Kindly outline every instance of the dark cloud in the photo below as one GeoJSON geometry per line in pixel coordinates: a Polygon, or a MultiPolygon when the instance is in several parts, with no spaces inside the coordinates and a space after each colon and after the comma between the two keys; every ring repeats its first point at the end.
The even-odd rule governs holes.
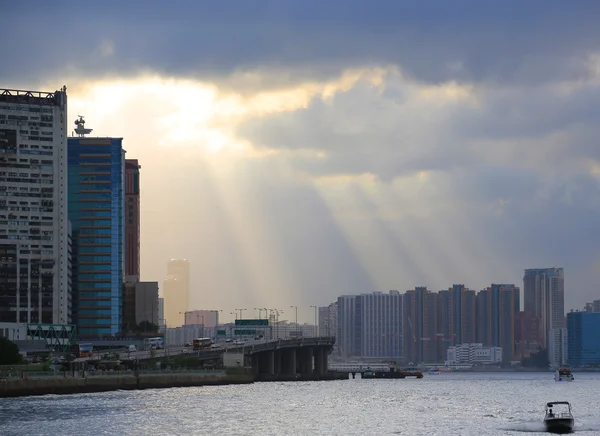
{"type": "MultiPolygon", "coordinates": [[[[599,159],[597,144],[600,140],[600,131],[597,127],[596,115],[600,109],[600,87],[593,82],[564,90],[546,85],[535,87],[474,87],[461,97],[447,97],[445,87],[424,89],[396,74],[387,74],[381,86],[375,86],[363,80],[350,90],[337,93],[330,99],[314,98],[306,108],[248,120],[239,126],[237,133],[260,148],[295,151],[308,150],[325,153],[318,157],[296,156],[293,164],[302,171],[315,175],[372,173],[386,180],[424,170],[469,170],[487,163],[491,165],[507,165],[502,169],[507,175],[521,167],[532,168],[551,165],[558,175],[570,170],[581,170],[581,159],[599,159]],[[426,92],[439,92],[438,96],[426,96],[426,92]]],[[[449,85],[446,91],[456,89],[449,85]]]]}
{"type": "Polygon", "coordinates": [[[19,2],[12,0],[4,2],[0,23],[0,37],[4,42],[0,76],[6,79],[52,77],[68,73],[85,73],[94,77],[109,74],[134,74],[141,70],[152,70],[163,74],[220,78],[240,70],[258,70],[270,76],[271,85],[292,75],[296,80],[334,75],[350,66],[399,64],[412,77],[433,83],[444,80],[533,83],[561,78],[581,78],[587,74],[584,61],[589,53],[597,51],[600,43],[600,30],[596,22],[600,5],[593,0],[573,2],[546,0],[488,2],[462,0],[450,2],[443,0],[400,2],[394,0],[304,1],[244,0],[213,2],[109,1],[90,3],[70,1],[43,2],[19,2]],[[105,41],[114,42],[114,55],[103,57],[97,48],[105,41]]]}

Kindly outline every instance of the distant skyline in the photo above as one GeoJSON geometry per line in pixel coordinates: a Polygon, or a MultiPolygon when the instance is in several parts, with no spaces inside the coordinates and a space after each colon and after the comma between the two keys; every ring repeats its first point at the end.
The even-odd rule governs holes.
{"type": "MultiPolygon", "coordinates": [[[[600,128],[595,117],[600,106],[600,3],[593,1],[420,1],[226,1],[215,3],[139,1],[90,3],[6,0],[0,16],[0,37],[7,42],[0,67],[1,87],[52,91],[67,85],[69,130],[78,115],[84,115],[93,135],[121,137],[128,157],[140,160],[141,280],[163,283],[169,258],[188,258],[191,266],[190,309],[253,307],[325,306],[341,295],[426,286],[434,292],[459,282],[478,292],[493,283],[512,283],[522,288],[524,268],[565,268],[565,309],[582,309],[585,303],[600,298],[600,184],[600,128]],[[32,25],[22,32],[24,18],[32,25]]],[[[311,322],[310,310],[301,319],[311,322]]]]}

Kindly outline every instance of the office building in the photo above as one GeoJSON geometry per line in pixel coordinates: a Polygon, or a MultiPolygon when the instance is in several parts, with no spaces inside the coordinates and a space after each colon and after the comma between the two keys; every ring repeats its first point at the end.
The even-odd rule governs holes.
{"type": "Polygon", "coordinates": [[[125,162],[125,264],[125,275],[134,277],[136,282],[140,280],[140,178],[140,166],[137,159],[126,159],[125,162]]]}
{"type": "Polygon", "coordinates": [[[69,233],[67,209],[67,103],[66,88],[53,92],[21,91],[0,88],[0,322],[11,323],[25,323],[70,324],[72,303],[69,282],[69,262],[68,249],[69,233]]]}
{"type": "Polygon", "coordinates": [[[600,336],[598,333],[600,330],[600,313],[578,312],[570,312],[567,314],[568,358],[568,364],[573,367],[577,368],[588,367],[597,367],[600,363],[600,336]]]}
{"type": "Polygon", "coordinates": [[[559,328],[564,327],[564,273],[563,268],[543,268],[539,269],[526,269],[524,275],[524,310],[530,313],[540,320],[540,330],[539,334],[542,347],[547,348],[547,338],[550,329],[559,328]]]}
{"type": "Polygon", "coordinates": [[[184,325],[202,325],[208,328],[212,328],[219,324],[218,310],[194,310],[192,311],[186,311],[184,314],[184,325]]]}
{"type": "Polygon", "coordinates": [[[177,327],[183,325],[185,321],[184,315],[189,307],[190,279],[189,261],[182,259],[174,259],[167,262],[167,276],[163,283],[162,295],[164,299],[165,323],[170,327],[177,327]]]}
{"type": "Polygon", "coordinates": [[[159,327],[159,304],[158,295],[159,291],[158,282],[137,282],[135,285],[135,319],[138,326],[144,322],[148,322],[159,327]]]}
{"type": "MultiPolygon", "coordinates": [[[[125,151],[122,146],[122,138],[99,137],[91,138],[80,136],[68,138],[69,186],[69,215],[73,231],[73,267],[74,317],[77,325],[79,338],[92,338],[112,336],[121,331],[122,323],[124,268],[124,195],[125,151]]],[[[91,129],[83,129],[81,119],[76,122],[78,126],[77,133],[82,135],[81,130],[88,134],[91,129]]]]}

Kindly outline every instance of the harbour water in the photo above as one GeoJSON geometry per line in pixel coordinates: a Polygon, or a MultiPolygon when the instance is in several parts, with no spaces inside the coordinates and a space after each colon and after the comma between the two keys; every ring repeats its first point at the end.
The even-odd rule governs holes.
{"type": "Polygon", "coordinates": [[[600,435],[600,410],[598,393],[600,389],[600,373],[575,373],[575,382],[554,382],[552,372],[537,373],[445,373],[420,379],[388,380],[351,380],[319,382],[254,383],[256,384],[135,391],[122,391],[93,394],[0,399],[0,436],[67,435],[320,435],[517,435],[523,432],[544,433],[542,423],[544,403],[548,401],[566,400],[572,403],[577,434],[600,435]]]}

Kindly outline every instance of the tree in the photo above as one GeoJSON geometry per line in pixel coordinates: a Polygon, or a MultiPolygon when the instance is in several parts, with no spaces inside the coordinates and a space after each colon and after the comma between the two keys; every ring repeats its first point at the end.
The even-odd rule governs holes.
{"type": "Polygon", "coordinates": [[[13,342],[7,338],[0,337],[0,365],[4,365],[19,364],[23,362],[22,356],[19,352],[18,346],[13,342]]]}
{"type": "Polygon", "coordinates": [[[143,321],[138,325],[137,330],[140,332],[148,332],[157,333],[159,329],[159,326],[145,320],[146,321],[143,321]]]}

